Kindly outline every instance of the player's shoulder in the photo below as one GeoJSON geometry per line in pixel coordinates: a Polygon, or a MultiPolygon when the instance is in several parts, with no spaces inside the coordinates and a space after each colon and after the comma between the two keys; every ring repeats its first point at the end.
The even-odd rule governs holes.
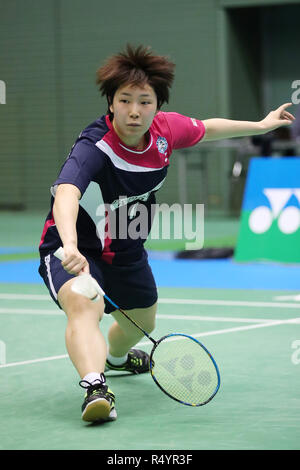
{"type": "Polygon", "coordinates": [[[109,131],[109,127],[107,126],[106,115],[100,117],[84,128],[76,139],[69,153],[68,157],[75,156],[78,158],[83,159],[89,158],[91,156],[99,156],[100,149],[96,145],[98,141],[102,139],[109,131]]]}
{"type": "Polygon", "coordinates": [[[156,115],[159,121],[164,120],[173,134],[174,130],[176,133],[180,127],[189,128],[198,127],[202,129],[203,125],[202,121],[194,118],[177,112],[172,111],[170,112],[161,112],[156,115]]]}
{"type": "Polygon", "coordinates": [[[158,111],[153,120],[151,127],[151,129],[159,132],[159,133],[163,132],[167,132],[169,129],[169,115],[173,113],[162,111],[158,111]]]}
{"type": "Polygon", "coordinates": [[[156,114],[155,119],[157,119],[159,121],[164,121],[169,119],[170,118],[183,117],[183,115],[177,112],[173,111],[160,111],[156,114]]]}
{"type": "Polygon", "coordinates": [[[79,136],[77,140],[77,142],[81,141],[80,142],[88,144],[94,144],[103,138],[106,133],[109,132],[109,128],[107,124],[106,117],[107,116],[103,115],[91,123],[84,129],[82,131],[79,136]]]}
{"type": "Polygon", "coordinates": [[[159,111],[156,115],[153,121],[153,125],[159,127],[166,127],[168,128],[182,118],[184,118],[184,116],[176,112],[172,111],[167,111],[169,112],[163,111],[159,111]]]}

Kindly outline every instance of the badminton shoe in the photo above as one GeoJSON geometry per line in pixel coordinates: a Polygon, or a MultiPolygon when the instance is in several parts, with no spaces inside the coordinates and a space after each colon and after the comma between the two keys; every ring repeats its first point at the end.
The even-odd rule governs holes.
{"type": "Polygon", "coordinates": [[[107,359],[106,364],[106,370],[125,371],[130,372],[135,374],[139,374],[149,372],[150,368],[150,359],[149,355],[145,352],[140,350],[134,349],[129,349],[127,361],[123,364],[118,366],[112,365],[107,359]]]}
{"type": "Polygon", "coordinates": [[[89,382],[81,380],[79,384],[83,388],[87,390],[82,407],[82,420],[90,422],[94,422],[111,421],[116,420],[117,416],[115,405],[115,396],[113,393],[104,382],[99,382],[91,384],[89,382]]]}

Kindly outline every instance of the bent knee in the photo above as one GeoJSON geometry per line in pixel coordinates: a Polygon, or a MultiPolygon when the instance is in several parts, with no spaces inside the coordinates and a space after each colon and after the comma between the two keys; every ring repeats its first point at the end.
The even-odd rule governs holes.
{"type": "Polygon", "coordinates": [[[132,314],[132,317],[135,322],[143,329],[148,333],[150,333],[155,329],[156,323],[156,318],[157,304],[155,304],[151,306],[151,307],[129,311],[127,312],[129,316],[132,314]]]}
{"type": "Polygon", "coordinates": [[[104,303],[103,298],[96,302],[93,302],[89,299],[83,296],[72,291],[71,286],[72,286],[73,278],[71,280],[64,284],[61,288],[58,293],[58,301],[61,307],[67,315],[68,319],[78,318],[84,317],[88,315],[95,317],[99,320],[102,318],[104,311],[104,303]]]}
{"type": "Polygon", "coordinates": [[[152,316],[148,315],[150,316],[145,319],[144,328],[146,332],[147,330],[147,333],[151,333],[155,329],[156,325],[156,316],[154,315],[152,316]]]}

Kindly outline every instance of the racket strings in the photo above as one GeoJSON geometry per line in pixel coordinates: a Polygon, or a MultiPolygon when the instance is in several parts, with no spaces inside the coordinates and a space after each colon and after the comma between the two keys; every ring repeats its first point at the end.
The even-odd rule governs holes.
{"type": "Polygon", "coordinates": [[[152,375],[161,388],[168,394],[177,400],[195,406],[206,403],[216,393],[219,383],[219,378],[213,362],[210,356],[200,343],[187,336],[177,335],[173,335],[173,337],[168,337],[159,343],[154,352],[152,357],[153,361],[152,370],[152,375]]]}

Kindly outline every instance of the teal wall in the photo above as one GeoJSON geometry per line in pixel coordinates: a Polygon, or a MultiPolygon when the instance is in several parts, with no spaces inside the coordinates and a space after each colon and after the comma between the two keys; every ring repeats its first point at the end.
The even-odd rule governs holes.
{"type": "MultiPolygon", "coordinates": [[[[287,98],[287,87],[291,80],[300,79],[300,73],[295,77],[295,67],[285,65],[286,75],[284,80],[272,84],[273,73],[283,70],[275,51],[269,56],[267,43],[275,41],[271,36],[263,37],[265,48],[260,51],[269,57],[264,77],[253,59],[257,43],[251,36],[257,25],[248,26],[250,53],[245,40],[242,48],[239,40],[241,31],[234,33],[230,11],[223,8],[280,3],[270,2],[215,0],[166,0],[131,1],[115,0],[108,2],[95,0],[0,0],[0,79],[6,83],[6,105],[0,105],[0,209],[11,206],[48,211],[50,186],[80,130],[106,111],[106,103],[100,96],[95,84],[95,72],[103,60],[109,55],[119,51],[127,42],[150,45],[158,53],[168,55],[176,62],[176,77],[170,102],[164,109],[202,118],[223,117],[247,118],[244,103],[253,104],[253,92],[258,102],[252,106],[249,119],[260,119],[259,113],[266,101],[256,81],[260,84],[266,78],[267,106],[287,98]],[[247,69],[249,62],[252,68],[250,79],[247,69]]],[[[211,192],[209,203],[212,208],[224,209],[225,194],[228,189],[228,163],[220,163],[221,158],[212,156],[209,162],[208,175],[211,192]]],[[[177,161],[175,151],[167,185],[160,191],[160,199],[170,203],[178,201],[177,161]]],[[[197,170],[188,174],[189,202],[199,202],[199,184],[201,173],[197,170]]],[[[277,37],[276,48],[290,65],[295,60],[277,37]]],[[[299,34],[294,20],[291,36],[299,34]]],[[[286,28],[290,19],[290,13],[285,16],[286,28]]],[[[262,18],[266,22],[274,21],[269,17],[262,18]]]]}

